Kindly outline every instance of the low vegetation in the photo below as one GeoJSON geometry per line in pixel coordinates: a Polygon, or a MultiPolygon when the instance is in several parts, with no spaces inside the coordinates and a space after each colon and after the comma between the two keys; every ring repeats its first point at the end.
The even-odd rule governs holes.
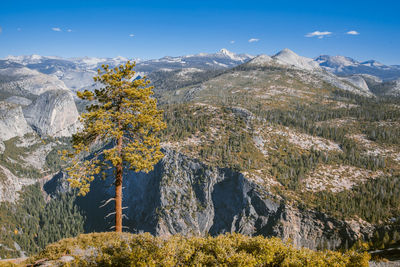
{"type": "Polygon", "coordinates": [[[214,237],[183,237],[178,235],[167,237],[155,237],[148,234],[141,234],[137,235],[125,233],[121,234],[113,233],[96,233],[92,234],[82,234],[75,238],[65,239],[50,245],[37,255],[28,260],[32,263],[45,259],[52,264],[57,264],[62,256],[70,255],[74,258],[69,262],[63,264],[83,266],[214,266],[218,265],[225,266],[368,266],[370,256],[366,253],[361,253],[351,250],[344,253],[329,251],[315,251],[303,248],[299,249],[294,248],[291,244],[282,242],[279,238],[249,237],[238,234],[227,234],[214,237]]]}

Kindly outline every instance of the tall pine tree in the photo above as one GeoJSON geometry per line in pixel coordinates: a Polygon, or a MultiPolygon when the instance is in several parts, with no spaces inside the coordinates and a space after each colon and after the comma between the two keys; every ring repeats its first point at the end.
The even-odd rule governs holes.
{"type": "Polygon", "coordinates": [[[112,69],[107,65],[98,70],[98,74],[93,81],[101,83],[104,87],[93,92],[87,90],[77,93],[78,97],[91,103],[86,109],[85,113],[81,114],[81,119],[83,126],[81,130],[73,136],[73,152],[63,154],[71,159],[71,164],[68,169],[70,186],[74,188],[78,188],[81,195],[88,194],[90,187],[90,182],[94,180],[95,176],[101,174],[105,175],[107,169],[113,169],[115,177],[115,232],[122,232],[122,194],[123,172],[128,168],[137,172],[142,171],[147,172],[153,170],[154,166],[163,156],[160,150],[160,141],[156,134],[167,126],[163,121],[162,111],[157,109],[157,101],[153,96],[153,87],[149,85],[150,81],[145,78],[134,79],[134,64],[128,63],[112,69]],[[92,144],[100,142],[111,144],[110,148],[99,151],[91,151],[92,144]],[[90,151],[91,155],[87,156],[90,151]]]}

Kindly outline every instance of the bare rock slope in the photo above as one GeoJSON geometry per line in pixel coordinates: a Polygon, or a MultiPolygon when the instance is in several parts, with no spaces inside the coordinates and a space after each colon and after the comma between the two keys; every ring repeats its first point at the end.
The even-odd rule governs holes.
{"type": "Polygon", "coordinates": [[[55,137],[70,136],[74,133],[79,123],[78,119],[79,115],[73,98],[70,92],[62,90],[51,90],[42,94],[30,105],[24,108],[24,114],[27,121],[39,135],[46,135],[55,137]]]}
{"type": "Polygon", "coordinates": [[[22,136],[33,131],[25,119],[22,110],[21,106],[15,104],[4,102],[0,102],[0,140],[4,141],[12,138],[18,136],[22,136]]]}

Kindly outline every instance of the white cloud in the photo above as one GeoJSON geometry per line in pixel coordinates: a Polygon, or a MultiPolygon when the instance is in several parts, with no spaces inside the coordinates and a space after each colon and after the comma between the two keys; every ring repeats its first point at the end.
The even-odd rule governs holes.
{"type": "Polygon", "coordinates": [[[129,37],[134,37],[136,35],[132,34],[129,34],[129,37]]]}
{"type": "Polygon", "coordinates": [[[260,40],[256,38],[252,38],[247,41],[250,43],[257,42],[260,40]]]}
{"type": "Polygon", "coordinates": [[[233,44],[236,42],[233,40],[231,40],[230,43],[233,44]]]}
{"type": "Polygon", "coordinates": [[[67,32],[72,32],[72,30],[70,29],[68,29],[67,32]]]}
{"type": "Polygon", "coordinates": [[[52,30],[57,32],[61,32],[61,29],[57,27],[53,27],[52,30]]]}
{"type": "Polygon", "coordinates": [[[354,30],[350,30],[352,31],[349,31],[345,34],[352,35],[359,35],[360,33],[354,30]]]}
{"type": "Polygon", "coordinates": [[[319,31],[316,31],[309,33],[304,36],[307,37],[318,37],[320,39],[325,38],[323,37],[329,36],[333,33],[332,32],[326,31],[321,32],[319,31]]]}

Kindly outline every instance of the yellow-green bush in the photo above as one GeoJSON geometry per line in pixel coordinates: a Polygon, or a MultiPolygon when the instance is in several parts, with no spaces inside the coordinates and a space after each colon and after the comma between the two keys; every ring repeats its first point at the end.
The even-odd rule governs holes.
{"type": "Polygon", "coordinates": [[[30,259],[31,263],[40,259],[56,260],[65,255],[72,255],[76,261],[71,265],[86,266],[209,266],[333,266],[367,266],[370,256],[366,253],[358,253],[354,251],[349,251],[345,253],[330,251],[315,251],[308,249],[296,249],[292,245],[282,242],[279,238],[249,237],[238,234],[227,234],[214,237],[184,237],[179,235],[167,237],[155,237],[149,234],[141,234],[137,235],[125,233],[121,234],[113,233],[80,234],[77,238],[65,239],[48,246],[41,253],[30,259]]]}

